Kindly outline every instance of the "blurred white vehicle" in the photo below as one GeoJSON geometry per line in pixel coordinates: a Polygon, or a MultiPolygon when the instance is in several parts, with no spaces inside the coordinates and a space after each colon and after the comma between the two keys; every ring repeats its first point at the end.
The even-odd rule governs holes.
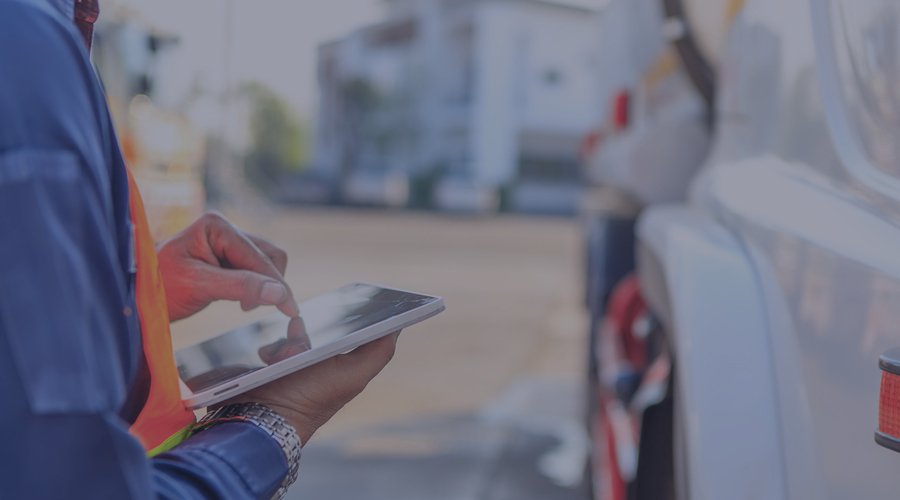
{"type": "Polygon", "coordinates": [[[393,172],[385,174],[378,172],[357,171],[351,174],[343,184],[342,198],[344,202],[356,205],[398,208],[405,207],[409,200],[409,178],[404,172],[393,172]]]}
{"type": "MultiPolygon", "coordinates": [[[[641,409],[636,429],[621,424],[607,425],[608,451],[600,458],[613,458],[615,478],[599,477],[601,488],[626,478],[613,493],[631,498],[821,500],[895,498],[900,494],[900,455],[876,444],[872,432],[880,429],[879,443],[900,450],[900,386],[888,371],[880,393],[879,356],[900,344],[900,2],[893,0],[689,0],[663,2],[686,16],[666,22],[672,34],[691,34],[697,54],[715,68],[716,108],[713,147],[684,204],[650,207],[640,216],[637,241],[639,294],[619,289],[621,302],[636,304],[641,314],[618,314],[610,327],[627,329],[629,336],[613,360],[621,375],[606,403],[633,417],[641,409]]],[[[897,370],[887,359],[882,367],[897,370]]]]}
{"type": "Polygon", "coordinates": [[[481,186],[477,186],[472,180],[466,177],[458,177],[448,176],[441,179],[436,185],[434,195],[434,204],[436,208],[443,211],[459,213],[488,213],[498,211],[500,203],[499,196],[496,190],[481,186]]]}

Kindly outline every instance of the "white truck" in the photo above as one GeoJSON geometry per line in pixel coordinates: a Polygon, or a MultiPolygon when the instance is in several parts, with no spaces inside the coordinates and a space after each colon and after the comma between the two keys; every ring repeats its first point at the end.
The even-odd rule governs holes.
{"type": "Polygon", "coordinates": [[[672,498],[682,500],[762,499],[827,500],[896,498],[900,492],[900,455],[888,449],[900,443],[900,391],[896,355],[881,355],[900,344],[900,2],[893,0],[661,0],[666,11],[665,32],[680,49],[685,66],[695,56],[709,70],[715,90],[713,144],[684,202],[645,207],[637,223],[637,275],[614,293],[601,329],[593,348],[598,362],[593,407],[595,493],[605,500],[672,498]]]}

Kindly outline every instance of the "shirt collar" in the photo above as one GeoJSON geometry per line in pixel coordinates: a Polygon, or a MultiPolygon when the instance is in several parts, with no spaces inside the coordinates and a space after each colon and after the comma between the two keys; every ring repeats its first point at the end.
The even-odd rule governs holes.
{"type": "Polygon", "coordinates": [[[83,39],[89,51],[92,44],[94,25],[99,16],[99,0],[75,0],[74,19],[75,24],[83,39]]]}
{"type": "Polygon", "coordinates": [[[94,23],[99,15],[99,0],[25,0],[58,14],[69,23],[73,23],[85,42],[89,51],[91,45],[94,23]]]}

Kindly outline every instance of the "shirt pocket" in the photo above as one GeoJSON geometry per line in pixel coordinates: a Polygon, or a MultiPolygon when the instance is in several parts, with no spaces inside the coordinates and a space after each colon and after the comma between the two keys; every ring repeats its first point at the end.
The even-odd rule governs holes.
{"type": "Polygon", "coordinates": [[[66,151],[19,150],[0,154],[0,348],[8,348],[31,411],[41,415],[103,412],[114,410],[125,394],[121,357],[122,346],[116,335],[125,336],[123,280],[117,284],[117,258],[106,211],[90,176],[83,175],[78,157],[66,151]]]}

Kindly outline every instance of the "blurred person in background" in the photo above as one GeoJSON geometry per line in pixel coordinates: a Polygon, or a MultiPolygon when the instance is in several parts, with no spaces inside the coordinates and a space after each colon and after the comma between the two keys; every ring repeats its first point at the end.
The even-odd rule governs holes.
{"type": "Polygon", "coordinates": [[[300,311],[283,276],[287,262],[285,253],[270,243],[245,234],[217,215],[207,215],[157,250],[150,236],[140,197],[125,168],[100,84],[88,59],[93,26],[100,11],[95,0],[0,0],[0,394],[3,410],[0,414],[0,495],[4,498],[267,498],[280,495],[297,478],[301,445],[374,377],[392,357],[398,336],[394,335],[279,380],[211,410],[198,424],[181,402],[168,322],[192,315],[216,300],[239,300],[245,309],[268,304],[295,318],[300,311]]]}

